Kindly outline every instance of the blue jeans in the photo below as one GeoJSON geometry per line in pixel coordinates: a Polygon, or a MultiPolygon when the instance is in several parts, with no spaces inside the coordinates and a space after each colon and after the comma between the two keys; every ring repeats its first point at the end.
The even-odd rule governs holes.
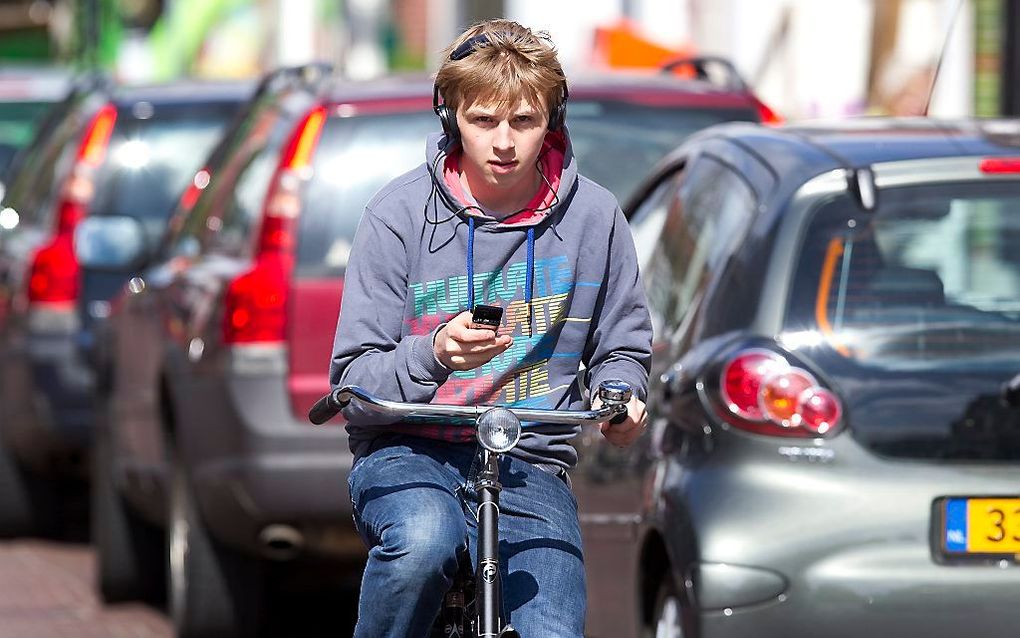
{"type": "MultiPolygon", "coordinates": [[[[475,564],[477,547],[476,494],[471,486],[476,447],[402,436],[391,438],[356,461],[348,480],[358,530],[370,551],[363,578],[355,638],[426,637],[457,570],[458,553],[467,547],[475,564]]],[[[505,455],[500,464],[500,564],[502,571],[504,615],[523,638],[556,637],[582,637],[586,602],[584,571],[576,501],[564,480],[527,462],[505,455]]]]}

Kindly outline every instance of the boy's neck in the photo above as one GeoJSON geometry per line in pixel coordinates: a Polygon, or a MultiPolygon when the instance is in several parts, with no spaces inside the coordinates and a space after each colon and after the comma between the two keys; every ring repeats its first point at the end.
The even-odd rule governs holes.
{"type": "Polygon", "coordinates": [[[525,208],[538,192],[542,182],[541,175],[536,171],[531,179],[514,185],[513,189],[503,189],[496,187],[487,188],[485,184],[476,185],[473,189],[469,175],[462,169],[459,176],[464,193],[471,197],[488,212],[493,214],[497,219],[502,219],[520,211],[525,208]]]}

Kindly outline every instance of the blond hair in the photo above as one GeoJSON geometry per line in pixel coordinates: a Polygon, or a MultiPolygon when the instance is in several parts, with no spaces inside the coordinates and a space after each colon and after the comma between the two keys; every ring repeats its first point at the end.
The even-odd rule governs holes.
{"type": "Polygon", "coordinates": [[[544,106],[547,113],[551,113],[564,99],[566,83],[565,76],[548,33],[544,31],[535,32],[511,20],[496,19],[478,23],[467,29],[444,52],[444,62],[436,74],[435,83],[445,103],[453,113],[463,104],[482,103],[495,105],[501,108],[515,108],[521,98],[536,106],[544,106]],[[471,52],[458,60],[450,59],[453,52],[470,39],[483,34],[489,41],[476,44],[471,52]]]}

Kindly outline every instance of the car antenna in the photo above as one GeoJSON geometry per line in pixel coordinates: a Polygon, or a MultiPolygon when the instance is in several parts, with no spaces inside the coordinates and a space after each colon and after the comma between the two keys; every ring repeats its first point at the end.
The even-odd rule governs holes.
{"type": "Polygon", "coordinates": [[[946,50],[948,46],[953,30],[954,26],[965,0],[958,0],[957,4],[946,30],[946,32],[942,47],[939,52],[929,88],[923,112],[923,117],[928,117],[936,83],[941,69],[946,50]]]}

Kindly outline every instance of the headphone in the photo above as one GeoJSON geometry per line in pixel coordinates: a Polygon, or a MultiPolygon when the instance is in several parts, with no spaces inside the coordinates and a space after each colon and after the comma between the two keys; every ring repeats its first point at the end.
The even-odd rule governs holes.
{"type": "MultiPolygon", "coordinates": [[[[434,84],[433,97],[433,110],[440,120],[443,131],[447,138],[449,145],[460,141],[460,133],[455,112],[444,103],[440,103],[440,94],[438,85],[434,84]]],[[[484,32],[468,39],[452,51],[449,58],[450,61],[456,61],[467,57],[480,47],[492,43],[488,36],[484,32]]],[[[564,126],[566,112],[566,103],[569,95],[565,78],[562,84],[562,96],[558,104],[550,111],[547,129],[551,131],[558,131],[564,126]]]]}

